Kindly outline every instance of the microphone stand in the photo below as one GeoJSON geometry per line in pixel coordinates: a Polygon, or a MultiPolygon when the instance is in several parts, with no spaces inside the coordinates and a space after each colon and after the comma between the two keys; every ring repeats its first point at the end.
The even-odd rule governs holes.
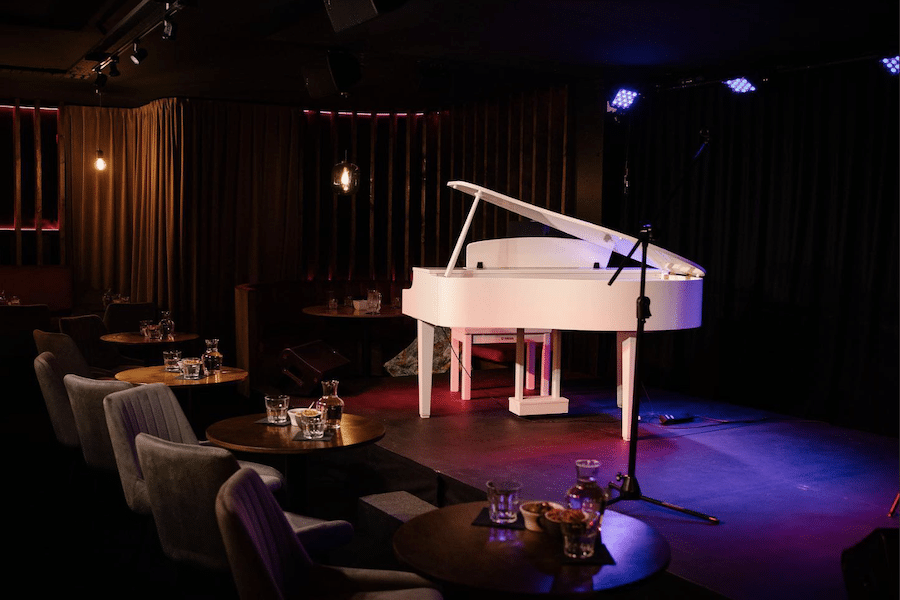
{"type": "MultiPolygon", "coordinates": [[[[650,300],[646,295],[647,252],[652,235],[652,226],[648,223],[643,223],[636,242],[608,283],[611,287],[628,261],[640,246],[642,250],[640,278],[640,290],[636,305],[637,326],[634,349],[634,381],[631,413],[628,470],[626,474],[619,472],[616,477],[617,484],[610,482],[607,487],[617,490],[618,494],[608,502],[609,505],[624,500],[640,500],[703,519],[715,524],[720,522],[717,517],[712,516],[643,495],[635,474],[637,453],[638,425],[641,382],[641,350],[646,320],[651,316],[650,307],[650,300]]],[[[703,135],[704,141],[694,158],[698,158],[708,144],[708,135],[703,135]]]]}

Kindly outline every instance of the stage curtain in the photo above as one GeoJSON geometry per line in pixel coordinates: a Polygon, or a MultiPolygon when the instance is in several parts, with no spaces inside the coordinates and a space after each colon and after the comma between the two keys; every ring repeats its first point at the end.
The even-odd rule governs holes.
{"type": "Polygon", "coordinates": [[[606,179],[617,183],[627,155],[631,186],[627,197],[618,189],[605,190],[604,215],[622,231],[634,232],[642,219],[651,222],[658,244],[706,267],[704,325],[697,331],[649,335],[646,346],[648,385],[669,385],[782,412],[897,435],[898,414],[898,93],[897,82],[874,60],[785,73],[757,82],[757,93],[736,96],[721,84],[664,91],[641,99],[645,106],[617,123],[619,163],[606,179]]]}

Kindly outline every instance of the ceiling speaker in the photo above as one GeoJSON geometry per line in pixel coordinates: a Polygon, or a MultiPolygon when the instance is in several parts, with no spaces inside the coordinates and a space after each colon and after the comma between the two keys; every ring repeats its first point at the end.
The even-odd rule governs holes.
{"type": "Polygon", "coordinates": [[[325,7],[335,32],[339,32],[372,19],[403,4],[406,0],[324,0],[325,7]]]}

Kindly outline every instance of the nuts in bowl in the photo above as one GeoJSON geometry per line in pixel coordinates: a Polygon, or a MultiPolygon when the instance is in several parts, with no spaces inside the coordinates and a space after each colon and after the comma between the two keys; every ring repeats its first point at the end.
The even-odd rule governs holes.
{"type": "Polygon", "coordinates": [[[523,516],[526,529],[539,532],[543,530],[540,524],[540,520],[541,516],[550,511],[564,509],[560,503],[545,501],[527,501],[520,505],[520,511],[523,516]]]}

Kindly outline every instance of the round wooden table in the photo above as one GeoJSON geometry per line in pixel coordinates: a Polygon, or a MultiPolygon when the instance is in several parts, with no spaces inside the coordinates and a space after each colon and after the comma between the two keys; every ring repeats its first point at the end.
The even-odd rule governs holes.
{"type": "Polygon", "coordinates": [[[195,333],[178,332],[164,339],[152,339],[145,337],[141,332],[120,332],[102,335],[100,339],[106,342],[130,346],[150,346],[166,344],[181,343],[197,339],[199,335],[195,333]]]}
{"type": "Polygon", "coordinates": [[[318,317],[348,321],[354,321],[360,326],[359,367],[360,373],[367,375],[378,375],[381,371],[380,367],[372,368],[372,355],[371,328],[374,323],[387,319],[392,319],[405,316],[400,307],[382,306],[378,313],[369,313],[365,311],[358,311],[350,307],[341,306],[336,309],[330,309],[325,305],[315,305],[302,308],[302,313],[318,317]]]}
{"type": "Polygon", "coordinates": [[[254,453],[292,455],[337,450],[374,443],[385,435],[385,429],[381,422],[360,415],[344,414],[341,421],[341,426],[329,440],[302,440],[298,441],[293,439],[299,432],[299,428],[291,426],[272,426],[258,422],[266,417],[263,413],[228,418],[213,424],[206,429],[206,437],[209,442],[230,450],[254,453]]]}
{"type": "Polygon", "coordinates": [[[400,561],[426,577],[465,589],[515,594],[568,595],[590,594],[638,582],[664,570],[669,565],[670,551],[668,543],[655,529],[637,519],[611,511],[605,513],[601,531],[604,553],[597,552],[595,559],[576,560],[566,559],[562,553],[562,541],[542,532],[476,525],[471,524],[487,505],[484,501],[449,506],[420,515],[400,526],[393,538],[394,551],[400,561]]]}
{"type": "Polygon", "coordinates": [[[119,372],[114,375],[117,380],[135,384],[163,383],[170,387],[179,388],[186,388],[208,386],[240,382],[248,378],[248,372],[236,367],[224,366],[220,374],[194,380],[184,379],[181,373],[167,372],[162,364],[148,367],[140,367],[119,372]]]}

